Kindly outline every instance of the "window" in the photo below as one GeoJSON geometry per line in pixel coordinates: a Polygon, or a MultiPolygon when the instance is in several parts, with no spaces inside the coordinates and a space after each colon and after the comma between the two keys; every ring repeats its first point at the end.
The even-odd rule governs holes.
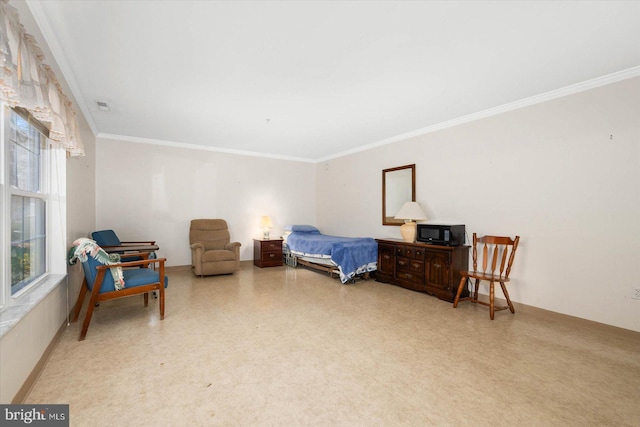
{"type": "Polygon", "coordinates": [[[11,294],[14,294],[45,273],[46,267],[46,244],[45,209],[45,202],[37,198],[25,197],[11,195],[11,294]]]}
{"type": "Polygon", "coordinates": [[[0,215],[8,231],[2,233],[3,257],[10,277],[3,276],[3,283],[10,283],[10,291],[3,289],[3,293],[8,292],[11,297],[35,283],[47,273],[47,210],[49,197],[48,162],[47,138],[24,118],[12,109],[4,108],[2,140],[2,149],[4,160],[3,182],[8,184],[2,188],[3,211],[0,215]]]}

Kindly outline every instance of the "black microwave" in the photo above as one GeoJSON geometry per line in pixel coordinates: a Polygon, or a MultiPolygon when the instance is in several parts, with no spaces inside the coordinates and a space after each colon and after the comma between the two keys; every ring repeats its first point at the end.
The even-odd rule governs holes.
{"type": "Polygon", "coordinates": [[[439,245],[452,246],[457,246],[465,244],[465,225],[424,224],[417,224],[417,233],[416,240],[419,242],[439,245]]]}

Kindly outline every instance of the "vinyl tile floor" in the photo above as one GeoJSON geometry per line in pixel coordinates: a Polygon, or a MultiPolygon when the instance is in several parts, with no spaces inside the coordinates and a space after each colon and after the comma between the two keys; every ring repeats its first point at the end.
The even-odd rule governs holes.
{"type": "Polygon", "coordinates": [[[338,279],[301,267],[258,268],[244,261],[235,275],[195,278],[189,270],[169,270],[165,319],[160,322],[157,299],[144,308],[141,295],[103,303],[96,309],[85,341],[78,342],[80,321],[68,326],[24,403],[69,403],[71,426],[512,426],[640,426],[640,334],[525,306],[516,306],[516,315],[501,310],[491,322],[487,307],[462,302],[455,310],[451,304],[430,296],[368,279],[342,286],[338,279]]]}

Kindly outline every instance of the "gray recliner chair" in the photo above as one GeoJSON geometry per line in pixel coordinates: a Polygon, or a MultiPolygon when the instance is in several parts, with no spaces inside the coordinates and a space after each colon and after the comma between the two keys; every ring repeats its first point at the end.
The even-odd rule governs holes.
{"type": "Polygon", "coordinates": [[[212,275],[231,274],[239,269],[239,264],[240,256],[239,252],[241,243],[237,242],[230,242],[230,234],[228,230],[227,224],[224,219],[195,219],[191,221],[189,235],[189,239],[192,256],[192,269],[195,275],[200,276],[212,275]]]}

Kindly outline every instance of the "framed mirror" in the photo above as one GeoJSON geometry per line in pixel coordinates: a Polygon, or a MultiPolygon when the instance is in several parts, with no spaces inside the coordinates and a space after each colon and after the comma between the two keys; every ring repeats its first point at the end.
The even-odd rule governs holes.
{"type": "Polygon", "coordinates": [[[382,213],[383,225],[395,225],[399,226],[403,224],[404,220],[398,220],[394,218],[404,203],[408,201],[415,201],[415,164],[413,164],[382,170],[382,213]]]}

